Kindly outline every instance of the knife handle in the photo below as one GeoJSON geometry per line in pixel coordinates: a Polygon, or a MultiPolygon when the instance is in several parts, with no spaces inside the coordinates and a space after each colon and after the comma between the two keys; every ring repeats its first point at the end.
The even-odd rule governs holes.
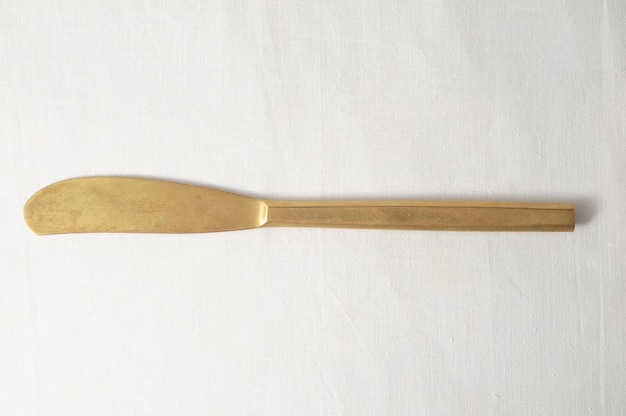
{"type": "Polygon", "coordinates": [[[417,230],[469,231],[573,231],[575,226],[575,210],[573,204],[510,202],[438,201],[429,201],[379,200],[377,201],[265,201],[268,207],[266,226],[277,227],[315,227],[417,230]]]}

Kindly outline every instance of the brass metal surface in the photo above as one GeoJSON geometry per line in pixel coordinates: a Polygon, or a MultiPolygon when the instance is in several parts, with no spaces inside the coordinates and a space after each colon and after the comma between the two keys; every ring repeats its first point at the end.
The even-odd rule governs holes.
{"type": "Polygon", "coordinates": [[[514,202],[436,201],[390,200],[338,201],[274,201],[257,199],[209,188],[158,180],[123,177],[91,177],[65,180],[48,186],[35,193],[24,206],[24,217],[29,227],[37,234],[52,234],[98,232],[173,233],[196,233],[248,229],[266,226],[283,227],[314,227],[468,231],[573,231],[575,224],[574,206],[569,204],[514,202]]]}

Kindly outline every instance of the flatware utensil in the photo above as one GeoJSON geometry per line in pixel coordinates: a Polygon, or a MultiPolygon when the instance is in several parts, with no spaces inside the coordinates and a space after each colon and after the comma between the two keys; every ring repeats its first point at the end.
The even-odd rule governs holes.
{"type": "Polygon", "coordinates": [[[254,198],[210,188],[159,180],[124,177],[86,177],[66,180],[52,184],[36,192],[27,202],[24,208],[25,221],[36,234],[88,233],[93,232],[136,233],[195,233],[238,230],[265,227],[315,227],[462,231],[573,231],[575,224],[574,205],[555,203],[391,200],[331,201],[279,201],[254,198]]]}

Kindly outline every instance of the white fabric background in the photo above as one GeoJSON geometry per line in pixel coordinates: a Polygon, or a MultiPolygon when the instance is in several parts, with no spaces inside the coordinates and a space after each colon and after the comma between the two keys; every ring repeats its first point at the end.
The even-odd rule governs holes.
{"type": "Polygon", "coordinates": [[[621,1],[304,1],[7,1],[0,2],[0,414],[11,415],[243,415],[451,415],[621,415],[626,410],[625,353],[626,67],[625,4],[621,1]],[[59,179],[93,175],[138,175],[210,185],[252,195],[280,198],[457,198],[576,202],[578,221],[575,233],[454,233],[313,229],[269,229],[201,235],[91,235],[33,236],[22,220],[22,205],[34,191],[59,179]]]}

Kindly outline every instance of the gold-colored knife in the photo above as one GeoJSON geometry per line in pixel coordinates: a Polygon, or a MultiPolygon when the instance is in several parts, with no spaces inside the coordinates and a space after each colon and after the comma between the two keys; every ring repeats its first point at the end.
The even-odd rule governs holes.
{"type": "Polygon", "coordinates": [[[575,224],[574,204],[553,203],[448,201],[380,200],[345,201],[282,201],[258,199],[210,188],[159,180],[124,177],[86,177],[66,180],[52,184],[38,191],[29,199],[24,208],[24,217],[29,227],[37,234],[89,233],[95,232],[132,233],[197,233],[248,229],[262,227],[314,227],[465,231],[573,231],[575,224]]]}

